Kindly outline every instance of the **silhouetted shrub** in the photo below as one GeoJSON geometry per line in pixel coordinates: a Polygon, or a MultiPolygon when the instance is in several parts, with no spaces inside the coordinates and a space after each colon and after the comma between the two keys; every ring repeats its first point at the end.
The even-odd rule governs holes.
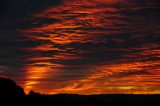
{"type": "Polygon", "coordinates": [[[19,86],[13,81],[7,78],[4,78],[0,77],[0,96],[2,97],[6,97],[10,96],[8,97],[13,96],[24,96],[25,94],[23,88],[22,88],[19,86]]]}
{"type": "Polygon", "coordinates": [[[36,92],[32,90],[31,90],[28,95],[33,96],[39,96],[41,94],[37,92],[36,92]]]}

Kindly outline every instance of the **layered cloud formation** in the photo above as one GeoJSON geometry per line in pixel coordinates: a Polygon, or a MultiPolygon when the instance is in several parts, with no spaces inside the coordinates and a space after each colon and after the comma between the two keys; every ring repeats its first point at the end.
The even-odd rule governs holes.
{"type": "Polygon", "coordinates": [[[74,1],[70,0],[65,0],[60,2],[42,3],[33,2],[31,8],[22,10],[30,13],[26,15],[21,15],[15,16],[16,21],[3,21],[3,23],[1,34],[1,47],[0,75],[8,76],[14,79],[22,85],[27,91],[32,89],[44,93],[75,93],[82,94],[115,93],[160,93],[159,82],[160,44],[159,46],[160,35],[159,28],[160,30],[159,20],[160,16],[159,11],[160,9],[157,1],[150,0],[146,1],[118,0],[78,0],[74,1]],[[36,10],[38,6],[42,5],[44,3],[45,6],[36,10]]]}

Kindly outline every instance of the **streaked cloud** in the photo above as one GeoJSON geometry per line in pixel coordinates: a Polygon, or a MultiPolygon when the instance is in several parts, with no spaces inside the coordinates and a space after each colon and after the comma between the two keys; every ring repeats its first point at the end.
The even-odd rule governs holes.
{"type": "MultiPolygon", "coordinates": [[[[1,56],[0,65],[0,75],[7,76],[14,79],[28,91],[32,89],[44,93],[76,93],[80,94],[109,93],[160,93],[159,88],[159,80],[160,48],[159,41],[160,37],[159,26],[159,5],[153,0],[144,1],[116,0],[78,0],[74,1],[70,0],[64,0],[60,2],[51,2],[47,1],[43,7],[34,11],[32,9],[41,5],[45,2],[42,0],[40,4],[36,4],[37,3],[30,0],[22,3],[24,7],[23,12],[29,11],[29,15],[19,14],[13,18],[15,21],[4,22],[6,27],[2,26],[0,39],[0,58],[1,56]],[[29,10],[26,6],[31,3],[32,5],[29,10]]],[[[12,4],[13,6],[19,4],[12,4]]]]}

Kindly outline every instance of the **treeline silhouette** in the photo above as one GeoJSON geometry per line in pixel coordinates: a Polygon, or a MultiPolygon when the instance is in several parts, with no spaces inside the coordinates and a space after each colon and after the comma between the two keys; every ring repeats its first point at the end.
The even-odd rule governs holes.
{"type": "Polygon", "coordinates": [[[131,95],[117,94],[109,95],[105,94],[101,95],[83,95],[69,94],[65,94],[47,95],[43,95],[39,93],[34,91],[30,91],[29,94],[25,94],[23,88],[22,88],[19,86],[13,81],[7,78],[0,78],[0,106],[6,106],[10,105],[17,106],[32,106],[32,105],[36,106],[40,105],[45,106],[59,106],[63,105],[76,106],[84,106],[96,105],[103,106],[115,106],[119,105],[126,106],[160,106],[160,95],[157,94],[153,95],[131,95]]]}
{"type": "Polygon", "coordinates": [[[7,78],[0,78],[0,95],[1,97],[5,97],[12,96],[12,97],[19,96],[24,96],[25,94],[23,88],[22,88],[19,86],[13,81],[7,78]]]}

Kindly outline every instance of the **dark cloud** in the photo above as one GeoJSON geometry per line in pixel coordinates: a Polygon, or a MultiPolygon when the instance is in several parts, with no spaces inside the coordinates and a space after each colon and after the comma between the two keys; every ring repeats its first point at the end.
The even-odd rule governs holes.
{"type": "Polygon", "coordinates": [[[123,72],[119,72],[115,74],[110,76],[110,77],[114,77],[118,78],[127,77],[138,75],[150,75],[152,73],[145,71],[147,70],[143,71],[135,71],[125,72],[125,71],[123,72]]]}
{"type": "Polygon", "coordinates": [[[0,18],[0,24],[1,24],[0,26],[8,26],[18,23],[16,22],[20,22],[26,19],[27,16],[29,18],[30,15],[34,13],[39,12],[45,9],[45,8],[49,8],[51,6],[55,6],[62,3],[62,0],[53,0],[55,1],[47,0],[13,0],[15,1],[11,0],[2,0],[0,4],[1,4],[1,6],[0,11],[2,15],[0,18]]]}

